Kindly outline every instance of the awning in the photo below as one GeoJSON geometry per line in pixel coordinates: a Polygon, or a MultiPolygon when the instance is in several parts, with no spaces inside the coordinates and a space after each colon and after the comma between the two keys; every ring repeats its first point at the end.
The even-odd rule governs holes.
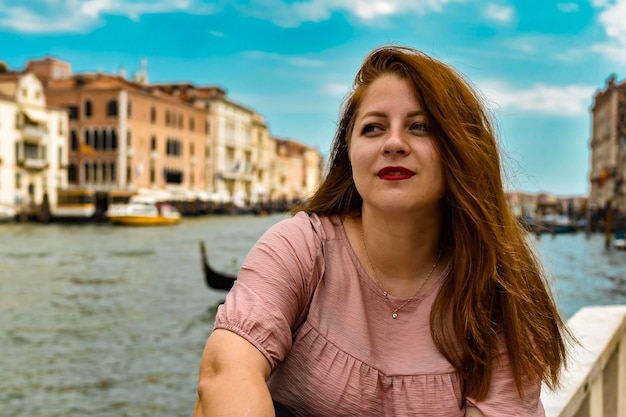
{"type": "Polygon", "coordinates": [[[42,124],[46,124],[48,120],[48,114],[45,110],[39,109],[35,109],[23,106],[19,106],[19,110],[24,113],[26,117],[35,123],[42,124]]]}

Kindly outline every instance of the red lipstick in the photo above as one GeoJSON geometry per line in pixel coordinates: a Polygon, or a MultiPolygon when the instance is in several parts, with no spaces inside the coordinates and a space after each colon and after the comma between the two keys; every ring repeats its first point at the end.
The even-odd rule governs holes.
{"type": "Polygon", "coordinates": [[[382,179],[391,181],[402,180],[410,178],[416,174],[412,171],[404,167],[398,166],[391,166],[389,167],[385,167],[378,171],[377,176],[382,179]]]}

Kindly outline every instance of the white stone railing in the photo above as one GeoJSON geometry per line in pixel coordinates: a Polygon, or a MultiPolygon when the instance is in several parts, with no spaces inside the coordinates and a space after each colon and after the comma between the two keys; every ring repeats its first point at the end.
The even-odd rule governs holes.
{"type": "Polygon", "coordinates": [[[571,347],[568,359],[568,366],[562,376],[562,387],[553,393],[544,387],[541,398],[546,412],[546,417],[626,417],[626,304],[616,306],[600,306],[584,307],[568,320],[568,326],[580,343],[571,347]]]}

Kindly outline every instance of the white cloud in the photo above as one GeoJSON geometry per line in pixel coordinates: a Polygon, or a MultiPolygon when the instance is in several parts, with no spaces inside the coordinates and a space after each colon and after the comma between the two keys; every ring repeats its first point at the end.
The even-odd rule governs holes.
{"type": "Polygon", "coordinates": [[[108,14],[127,17],[133,20],[137,20],[144,14],[162,13],[180,11],[196,14],[210,14],[218,12],[218,7],[202,3],[198,3],[193,0],[161,0],[157,1],[143,0],[22,0],[17,7],[14,0],[0,0],[0,26],[19,32],[32,33],[83,32],[102,24],[102,15],[108,14]]]}
{"type": "Polygon", "coordinates": [[[324,66],[324,62],[320,60],[311,59],[297,56],[293,56],[275,53],[261,51],[255,50],[242,52],[244,55],[249,58],[265,60],[270,60],[278,62],[284,64],[288,64],[293,66],[302,67],[320,67],[324,66]]]}
{"type": "Polygon", "coordinates": [[[559,3],[558,2],[557,7],[562,13],[574,13],[579,11],[579,7],[577,3],[559,3]]]}
{"type": "Polygon", "coordinates": [[[539,114],[547,116],[578,117],[588,114],[588,108],[592,101],[592,96],[596,88],[591,86],[582,85],[552,86],[541,84],[535,84],[528,89],[516,89],[505,83],[497,81],[487,81],[480,84],[480,88],[488,102],[496,111],[517,112],[539,114]]]}
{"type": "Polygon", "coordinates": [[[514,15],[514,8],[507,6],[503,6],[492,3],[489,3],[485,8],[484,12],[486,17],[490,20],[503,23],[510,22],[514,15]]]}
{"type": "Polygon", "coordinates": [[[275,0],[254,0],[212,1],[210,5],[204,0],[21,0],[18,6],[16,0],[0,0],[0,26],[20,32],[35,33],[68,32],[84,32],[103,23],[103,15],[125,16],[136,21],[146,14],[174,12],[184,12],[194,14],[214,14],[221,10],[222,6],[227,3],[244,15],[268,20],[281,27],[296,27],[305,22],[317,22],[327,20],[335,12],[347,12],[365,21],[371,21],[376,18],[405,13],[425,14],[432,12],[440,12],[447,3],[462,3],[468,0],[305,0],[301,1],[275,0]]]}
{"type": "Polygon", "coordinates": [[[322,87],[325,94],[336,97],[344,97],[350,90],[350,85],[338,83],[328,83],[322,87]]]}
{"type": "Polygon", "coordinates": [[[607,59],[622,63],[626,63],[626,0],[594,0],[591,4],[602,10],[598,18],[600,23],[604,28],[607,38],[606,42],[597,44],[592,47],[592,50],[605,56],[607,59]]]}
{"type": "Polygon", "coordinates": [[[305,22],[316,22],[327,20],[333,12],[346,12],[354,15],[365,21],[369,21],[376,18],[405,13],[425,14],[431,12],[440,12],[447,3],[463,3],[467,0],[308,0],[288,3],[284,0],[252,0],[249,4],[237,6],[240,12],[255,17],[269,20],[282,27],[296,27],[305,22]]]}

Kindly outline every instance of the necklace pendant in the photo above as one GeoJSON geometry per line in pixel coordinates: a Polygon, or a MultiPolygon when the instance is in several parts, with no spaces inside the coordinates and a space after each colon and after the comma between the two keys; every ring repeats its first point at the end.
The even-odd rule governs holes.
{"type": "Polygon", "coordinates": [[[397,319],[398,315],[398,314],[397,312],[393,312],[392,314],[392,318],[395,319],[397,319]]]}

